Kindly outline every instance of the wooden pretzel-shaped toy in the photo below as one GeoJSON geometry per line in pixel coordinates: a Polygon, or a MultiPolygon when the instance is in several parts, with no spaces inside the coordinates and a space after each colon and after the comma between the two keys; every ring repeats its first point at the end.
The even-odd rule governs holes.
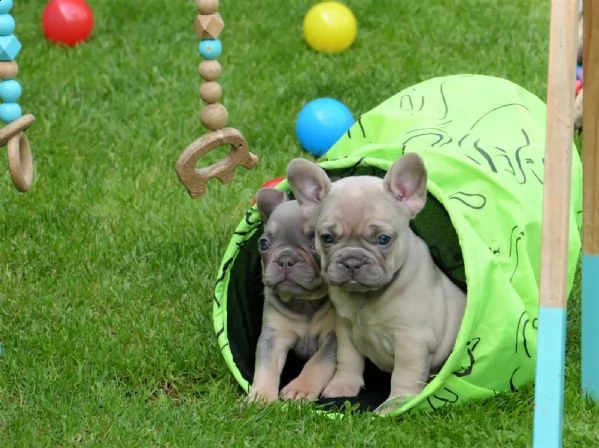
{"type": "Polygon", "coordinates": [[[26,192],[31,188],[33,181],[33,160],[29,142],[25,132],[35,122],[35,118],[32,114],[27,114],[12,122],[0,130],[0,145],[7,145],[9,171],[14,185],[20,192],[26,192]]]}
{"type": "Polygon", "coordinates": [[[15,60],[21,50],[21,44],[14,33],[16,24],[14,19],[10,14],[14,1],[0,1],[0,13],[5,19],[0,27],[1,50],[0,55],[0,98],[2,102],[0,106],[0,120],[8,125],[0,129],[0,146],[7,145],[9,171],[14,185],[18,191],[26,192],[31,188],[33,181],[33,163],[30,145],[25,131],[35,123],[35,117],[30,114],[23,115],[19,102],[23,88],[16,79],[20,67],[15,60]]]}
{"type": "Polygon", "coordinates": [[[222,88],[218,80],[221,74],[221,66],[217,58],[221,55],[222,47],[218,38],[224,26],[222,18],[218,12],[219,0],[196,0],[196,5],[199,12],[195,21],[196,33],[200,39],[199,52],[204,59],[199,66],[199,73],[204,82],[200,86],[200,96],[205,105],[200,114],[200,121],[203,126],[211,131],[190,144],[180,156],[176,164],[176,170],[179,178],[193,199],[205,194],[207,190],[207,182],[212,178],[218,178],[223,185],[232,181],[236,167],[241,166],[247,169],[255,167],[260,159],[249,151],[247,142],[238,129],[226,128],[228,120],[228,112],[224,105],[219,102],[222,95],[222,88]],[[224,145],[230,145],[230,152],[228,157],[208,167],[197,169],[196,165],[199,159],[209,152],[224,145]]]}

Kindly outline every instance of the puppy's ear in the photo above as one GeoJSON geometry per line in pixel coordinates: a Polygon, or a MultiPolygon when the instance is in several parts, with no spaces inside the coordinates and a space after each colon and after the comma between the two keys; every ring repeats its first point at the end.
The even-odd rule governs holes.
{"type": "Polygon", "coordinates": [[[286,193],[271,187],[262,187],[256,194],[256,201],[257,207],[261,216],[264,221],[267,221],[274,210],[277,206],[288,199],[286,193]]]}
{"type": "Polygon", "coordinates": [[[322,200],[330,190],[331,186],[331,182],[326,173],[319,165],[304,159],[296,158],[291,161],[288,165],[287,172],[287,179],[290,187],[295,197],[306,214],[310,214],[313,210],[322,200]]]}
{"type": "Polygon", "coordinates": [[[397,201],[404,204],[409,212],[410,219],[414,218],[422,209],[425,205],[427,192],[427,172],[422,157],[416,153],[408,153],[394,163],[384,177],[384,187],[393,194],[397,201]]]}

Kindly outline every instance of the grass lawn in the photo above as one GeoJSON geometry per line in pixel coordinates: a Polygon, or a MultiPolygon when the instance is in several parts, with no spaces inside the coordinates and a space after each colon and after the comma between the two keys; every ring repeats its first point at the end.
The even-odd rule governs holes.
{"type": "MultiPolygon", "coordinates": [[[[87,44],[68,50],[50,44],[44,39],[39,21],[45,1],[16,0],[13,12],[23,49],[19,57],[23,107],[39,119],[28,133],[37,167],[37,181],[29,194],[18,193],[12,186],[5,163],[0,172],[0,339],[5,354],[0,358],[0,447],[116,446],[123,447],[180,446],[332,446],[491,447],[525,446],[531,442],[533,388],[485,402],[429,413],[411,413],[396,421],[359,413],[337,421],[315,413],[307,406],[242,407],[242,395],[218,350],[212,324],[212,287],[230,235],[262,181],[283,174],[290,158],[304,155],[294,136],[295,115],[306,101],[323,95],[341,98],[358,116],[406,86],[434,76],[468,72],[506,77],[545,98],[549,2],[538,0],[424,0],[348,0],[361,26],[355,47],[341,55],[327,56],[308,51],[301,37],[302,17],[312,1],[222,1],[221,12],[225,21],[222,81],[232,126],[240,129],[262,161],[254,171],[237,170],[236,182],[226,187],[211,182],[208,196],[192,201],[175,175],[174,164],[184,147],[204,132],[197,117],[200,110],[197,41],[193,26],[195,2],[158,0],[89,0],[97,18],[94,36],[87,44]]],[[[566,447],[599,447],[599,410],[579,396],[579,285],[570,302],[565,428],[566,447]]]]}

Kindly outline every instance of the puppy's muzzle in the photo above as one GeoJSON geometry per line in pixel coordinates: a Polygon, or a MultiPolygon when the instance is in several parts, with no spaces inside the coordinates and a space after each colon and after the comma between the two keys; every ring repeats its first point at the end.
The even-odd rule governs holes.
{"type": "Polygon", "coordinates": [[[362,260],[356,257],[349,257],[340,261],[340,264],[346,269],[348,274],[354,279],[359,271],[366,263],[362,260]]]}
{"type": "Polygon", "coordinates": [[[286,247],[280,249],[277,253],[273,253],[270,257],[263,261],[264,265],[263,269],[263,280],[265,285],[271,288],[278,294],[291,295],[296,298],[300,298],[310,300],[321,298],[326,292],[326,285],[320,273],[320,268],[317,262],[310,258],[310,254],[305,251],[291,247],[286,247]]]}
{"type": "Polygon", "coordinates": [[[374,289],[384,285],[387,280],[386,270],[381,265],[374,256],[364,249],[355,247],[350,247],[341,249],[331,256],[331,260],[326,270],[325,277],[330,284],[347,288],[351,290],[374,289]]]}
{"type": "Polygon", "coordinates": [[[284,249],[278,256],[275,262],[282,271],[286,273],[296,264],[301,260],[299,258],[292,250],[284,249]]]}

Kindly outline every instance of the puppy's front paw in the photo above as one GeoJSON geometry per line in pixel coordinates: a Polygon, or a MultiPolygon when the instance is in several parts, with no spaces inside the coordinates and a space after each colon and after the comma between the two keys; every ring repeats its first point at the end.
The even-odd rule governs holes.
{"type": "Polygon", "coordinates": [[[382,416],[387,415],[399,409],[414,397],[416,395],[401,395],[390,397],[386,400],[374,410],[374,413],[382,416]]]}
{"type": "Polygon", "coordinates": [[[277,390],[270,387],[255,387],[252,385],[250,392],[247,398],[248,402],[262,403],[265,404],[270,403],[277,400],[278,398],[277,390]]]}
{"type": "Polygon", "coordinates": [[[298,376],[282,389],[281,394],[282,398],[286,400],[292,400],[313,401],[317,399],[321,391],[321,387],[313,381],[306,377],[298,376]]]}
{"type": "Polygon", "coordinates": [[[336,374],[331,380],[321,395],[328,398],[343,397],[353,397],[357,396],[361,388],[364,384],[362,376],[338,375],[336,374]]]}

